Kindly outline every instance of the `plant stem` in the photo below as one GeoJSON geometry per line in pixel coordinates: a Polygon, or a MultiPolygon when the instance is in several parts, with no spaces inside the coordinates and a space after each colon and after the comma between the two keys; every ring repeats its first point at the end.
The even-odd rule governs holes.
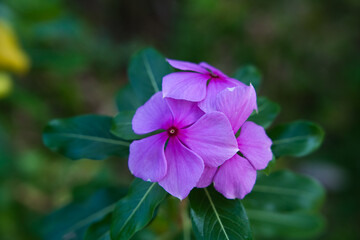
{"type": "Polygon", "coordinates": [[[182,222],[183,232],[183,239],[186,240],[191,240],[191,223],[188,212],[188,199],[183,199],[185,200],[181,201],[180,206],[182,222]]]}

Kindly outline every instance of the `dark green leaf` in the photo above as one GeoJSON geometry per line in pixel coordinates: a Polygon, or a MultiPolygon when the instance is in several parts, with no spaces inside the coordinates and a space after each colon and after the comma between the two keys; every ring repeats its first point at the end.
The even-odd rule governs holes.
{"type": "Polygon", "coordinates": [[[90,197],[84,200],[74,202],[56,211],[44,219],[42,228],[43,235],[43,239],[51,240],[76,239],[83,239],[85,232],[89,225],[100,220],[114,209],[116,201],[124,195],[123,191],[115,191],[114,189],[108,190],[103,189],[98,191],[90,197]]]}
{"type": "Polygon", "coordinates": [[[275,156],[273,156],[272,160],[269,162],[266,168],[262,170],[263,173],[267,175],[269,175],[272,171],[275,166],[276,162],[275,156]]]}
{"type": "Polygon", "coordinates": [[[295,238],[302,239],[316,236],[323,230],[324,226],[324,219],[319,214],[313,213],[299,212],[289,213],[285,213],[247,209],[247,213],[250,219],[251,224],[253,228],[254,235],[264,237],[262,238],[281,239],[286,239],[295,238]]]}
{"type": "Polygon", "coordinates": [[[248,218],[246,215],[245,210],[239,200],[230,200],[225,198],[211,187],[212,188],[194,189],[189,195],[191,211],[190,212],[195,234],[198,239],[221,240],[227,240],[234,239],[238,240],[247,239],[252,239],[252,233],[250,227],[248,218]]]}
{"type": "Polygon", "coordinates": [[[132,128],[132,119],[135,113],[135,111],[128,111],[126,112],[120,112],[114,117],[112,126],[111,131],[111,133],[123,139],[128,140],[132,140],[144,138],[148,136],[150,136],[159,132],[161,132],[161,129],[160,131],[156,131],[152,133],[146,134],[141,135],[135,134],[132,128]]]}
{"type": "Polygon", "coordinates": [[[60,153],[69,158],[75,160],[85,158],[99,160],[106,158],[113,155],[122,156],[127,155],[129,143],[117,137],[110,133],[112,121],[112,117],[93,115],[86,115],[64,119],[59,119],[51,121],[46,127],[43,134],[43,142],[47,147],[56,152],[60,153]]]}
{"type": "Polygon", "coordinates": [[[268,134],[273,141],[272,150],[276,157],[285,156],[291,156],[300,157],[308,154],[312,152],[318,148],[321,144],[323,140],[324,136],[324,132],[322,128],[318,125],[308,121],[297,121],[290,123],[284,124],[277,126],[269,131],[268,134]]]}
{"type": "Polygon", "coordinates": [[[277,103],[273,102],[268,99],[264,97],[259,97],[257,100],[258,108],[258,112],[254,112],[249,118],[248,121],[250,121],[254,122],[259,125],[265,127],[263,128],[268,128],[273,122],[279,113],[281,108],[280,107],[277,103]]]}
{"type": "Polygon", "coordinates": [[[161,91],[162,87],[162,78],[171,72],[170,65],[166,62],[164,57],[159,53],[155,50],[151,48],[147,48],[134,55],[130,63],[128,71],[129,75],[130,83],[133,89],[141,104],[145,103],[155,92],[161,91]]]}
{"type": "Polygon", "coordinates": [[[258,69],[255,67],[251,65],[247,65],[245,66],[240,68],[235,71],[234,78],[235,78],[244,83],[247,85],[250,85],[250,82],[254,87],[258,92],[261,82],[262,78],[262,76],[258,69]]]}
{"type": "Polygon", "coordinates": [[[112,217],[112,213],[109,213],[109,214],[99,221],[94,223],[87,229],[84,240],[110,240],[110,229],[112,217]]]}
{"type": "Polygon", "coordinates": [[[251,193],[247,195],[243,202],[245,207],[255,234],[260,236],[277,239],[282,238],[303,238],[313,236],[321,232],[324,224],[322,218],[318,212],[325,195],[324,190],[318,182],[308,177],[303,176],[287,171],[279,171],[273,173],[268,176],[260,175],[251,193]]]}
{"type": "Polygon", "coordinates": [[[116,208],[113,214],[113,217],[111,229],[111,238],[114,240],[124,240],[129,239],[137,232],[146,226],[150,221],[153,218],[155,210],[166,196],[168,194],[156,183],[146,182],[140,179],[136,179],[131,186],[129,193],[127,196],[117,203],[116,208]]]}
{"type": "Polygon", "coordinates": [[[117,94],[116,95],[116,101],[117,107],[120,112],[125,111],[131,111],[135,110],[142,105],[141,104],[140,100],[137,97],[134,91],[130,85],[126,85],[126,86],[119,90],[117,94]]]}
{"type": "Polygon", "coordinates": [[[302,210],[312,211],[318,210],[322,203],[325,195],[323,187],[316,181],[308,177],[303,176],[287,171],[278,171],[272,173],[268,176],[263,175],[259,175],[255,185],[251,193],[247,195],[243,202],[246,208],[252,208],[264,210],[279,211],[295,211],[302,210]]]}

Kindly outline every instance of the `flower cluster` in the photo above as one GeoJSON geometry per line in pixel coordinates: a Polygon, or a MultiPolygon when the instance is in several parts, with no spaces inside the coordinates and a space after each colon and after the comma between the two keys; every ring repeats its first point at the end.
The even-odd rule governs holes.
{"type": "Polygon", "coordinates": [[[219,70],[205,63],[196,64],[182,61],[168,59],[169,64],[173,67],[182,71],[169,74],[163,78],[163,91],[155,94],[142,106],[137,110],[132,121],[133,131],[138,134],[155,133],[151,136],[133,142],[130,146],[129,168],[133,175],[147,181],[158,182],[167,192],[180,199],[184,199],[194,187],[206,187],[213,183],[215,188],[227,198],[242,198],[253,189],[256,178],[256,170],[264,169],[272,158],[271,145],[272,143],[262,127],[252,122],[246,121],[254,110],[257,110],[256,93],[252,85],[248,86],[235,79],[230,78],[219,70]]]}

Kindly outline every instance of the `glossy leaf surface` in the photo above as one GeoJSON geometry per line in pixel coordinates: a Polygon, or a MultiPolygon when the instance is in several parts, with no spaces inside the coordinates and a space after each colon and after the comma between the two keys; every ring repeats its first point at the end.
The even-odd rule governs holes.
{"type": "Polygon", "coordinates": [[[276,157],[287,156],[292,156],[299,157],[304,156],[312,152],[318,148],[321,144],[323,140],[324,136],[324,132],[322,128],[318,125],[314,123],[307,121],[297,121],[290,123],[279,125],[268,131],[268,136],[272,139],[273,143],[272,148],[273,153],[276,157]]]}
{"type": "Polygon", "coordinates": [[[259,70],[254,66],[250,65],[246,65],[246,66],[240,68],[236,70],[236,71],[233,77],[244,83],[247,85],[250,85],[250,82],[254,87],[258,92],[262,79],[262,76],[259,70]]]}
{"type": "Polygon", "coordinates": [[[43,239],[53,240],[72,239],[83,239],[87,228],[93,223],[100,220],[109,213],[114,210],[116,201],[123,196],[124,192],[122,191],[118,192],[113,190],[108,190],[104,189],[96,192],[88,198],[74,202],[56,211],[44,219],[44,224],[42,225],[43,239]]]}
{"type": "Polygon", "coordinates": [[[134,55],[130,63],[128,71],[130,83],[135,93],[141,104],[145,103],[155,92],[161,91],[162,85],[162,78],[171,72],[170,66],[162,55],[152,48],[148,48],[141,51],[134,55]]]}
{"type": "Polygon", "coordinates": [[[213,240],[246,240],[252,239],[252,234],[248,218],[244,208],[239,200],[230,200],[225,198],[212,187],[200,189],[193,189],[189,196],[191,209],[190,211],[194,232],[198,239],[213,240]]]}
{"type": "Polygon", "coordinates": [[[280,112],[280,106],[276,103],[271,101],[265,97],[260,97],[257,99],[258,111],[258,112],[253,111],[255,112],[249,117],[248,121],[251,121],[265,128],[268,128],[273,122],[277,116],[280,112]]]}
{"type": "Polygon", "coordinates": [[[268,176],[262,175],[259,176],[253,190],[243,201],[245,207],[255,234],[263,237],[280,239],[313,237],[320,233],[324,225],[323,217],[319,214],[319,209],[324,199],[325,191],[318,182],[308,177],[303,176],[287,171],[279,171],[273,173],[268,176]]]}
{"type": "Polygon", "coordinates": [[[120,112],[125,111],[133,111],[137,109],[137,108],[141,106],[141,102],[140,101],[137,97],[131,85],[129,84],[127,84],[117,92],[116,97],[116,103],[117,107],[120,112]]]}
{"type": "Polygon", "coordinates": [[[84,240],[110,240],[110,229],[112,217],[112,216],[111,212],[104,217],[104,218],[99,221],[94,223],[87,229],[84,240]]]}
{"type": "Polygon", "coordinates": [[[154,212],[159,205],[164,199],[168,194],[156,183],[146,182],[140,179],[136,179],[133,183],[127,196],[117,203],[116,208],[113,214],[112,224],[111,229],[111,236],[113,240],[124,240],[129,239],[137,232],[146,226],[154,216],[154,212]]]}
{"type": "Polygon", "coordinates": [[[110,133],[112,121],[111,117],[95,115],[85,115],[71,118],[52,120],[46,127],[43,134],[43,141],[45,145],[53,151],[57,152],[71,159],[75,160],[85,158],[99,160],[115,155],[118,156],[127,156],[129,143],[117,137],[110,133]]]}

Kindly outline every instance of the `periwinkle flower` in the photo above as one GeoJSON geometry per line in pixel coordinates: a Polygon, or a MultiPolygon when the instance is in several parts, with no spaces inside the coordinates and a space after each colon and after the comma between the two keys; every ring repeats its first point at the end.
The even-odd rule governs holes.
{"type": "Polygon", "coordinates": [[[189,62],[176,60],[167,59],[168,63],[173,67],[177,69],[183,70],[186,72],[177,72],[166,75],[163,79],[162,87],[163,91],[163,96],[176,99],[180,99],[195,102],[199,102],[199,106],[203,111],[208,112],[214,110],[214,102],[218,93],[229,87],[247,86],[236,79],[234,79],[229,77],[219,70],[204,62],[197,64],[189,62]]]}
{"type": "Polygon", "coordinates": [[[252,190],[256,180],[256,170],[260,170],[266,168],[267,164],[272,160],[272,153],[271,149],[272,141],[266,134],[264,128],[250,121],[246,121],[253,111],[257,109],[255,88],[251,85],[246,87],[242,87],[228,88],[224,90],[216,96],[215,104],[216,110],[225,114],[228,118],[232,126],[234,137],[240,131],[237,141],[240,154],[236,154],[232,158],[228,160],[218,168],[206,167],[197,187],[206,187],[214,182],[214,188],[226,197],[230,199],[237,198],[241,199],[252,190]]]}
{"type": "Polygon", "coordinates": [[[132,121],[133,131],[138,134],[145,134],[153,132],[160,129],[164,131],[148,137],[135,141],[130,145],[129,168],[133,175],[147,181],[158,182],[166,191],[180,199],[184,199],[198,182],[204,170],[204,166],[215,168],[221,165],[228,159],[235,155],[239,149],[229,121],[223,112],[215,112],[204,114],[194,102],[164,98],[162,92],[158,92],[151,97],[146,103],[137,110],[132,121]]]}

